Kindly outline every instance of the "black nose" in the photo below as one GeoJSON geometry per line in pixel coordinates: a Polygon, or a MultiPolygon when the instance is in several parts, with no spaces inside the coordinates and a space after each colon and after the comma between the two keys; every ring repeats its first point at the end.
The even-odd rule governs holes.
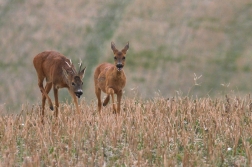
{"type": "Polygon", "coordinates": [[[83,94],[82,90],[79,90],[75,92],[75,94],[79,99],[82,94],[83,94]]]}
{"type": "Polygon", "coordinates": [[[123,68],[123,65],[121,64],[117,64],[116,67],[119,68],[123,68]]]}

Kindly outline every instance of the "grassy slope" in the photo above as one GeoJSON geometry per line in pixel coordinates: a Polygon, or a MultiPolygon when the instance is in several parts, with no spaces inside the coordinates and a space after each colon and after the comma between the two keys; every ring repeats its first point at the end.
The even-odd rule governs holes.
{"type": "MultiPolygon", "coordinates": [[[[42,2],[14,1],[0,1],[0,10],[1,14],[0,21],[0,48],[1,52],[0,73],[1,78],[0,87],[0,109],[5,102],[8,107],[13,106],[17,107],[26,102],[32,103],[40,101],[40,93],[37,88],[36,75],[32,65],[32,57],[41,51],[50,49],[57,50],[71,58],[76,65],[80,57],[88,68],[85,80],[85,99],[94,99],[92,74],[95,66],[102,61],[108,61],[112,62],[110,46],[110,41],[114,40],[119,48],[124,46],[126,42],[130,40],[130,49],[128,53],[126,71],[129,80],[126,89],[127,97],[135,93],[131,91],[132,87],[144,98],[151,97],[156,91],[160,90],[160,94],[167,97],[174,95],[175,91],[182,91],[185,95],[189,92],[200,96],[209,94],[215,96],[226,91],[235,90],[240,93],[246,93],[250,90],[251,76],[251,51],[252,4],[247,0],[231,3],[227,0],[219,2],[215,1],[171,1],[159,0],[154,3],[141,0],[129,1],[94,1],[88,0],[84,1],[62,2],[46,0],[42,2]],[[203,75],[198,81],[202,86],[194,86],[194,72],[198,76],[203,75]],[[230,83],[229,87],[220,86],[230,83]]],[[[61,100],[70,99],[67,91],[60,91],[61,100]]]]}
{"type": "Polygon", "coordinates": [[[129,10],[125,17],[128,21],[122,22],[122,28],[119,28],[115,38],[126,40],[128,36],[132,41],[132,56],[127,59],[131,68],[127,69],[128,74],[133,67],[136,72],[129,75],[134,82],[130,82],[131,87],[138,87],[145,97],[149,97],[158,89],[166,96],[171,96],[175,90],[180,90],[185,93],[191,90],[194,84],[194,73],[199,76],[204,75],[199,81],[202,86],[194,88],[192,94],[205,95],[210,92],[210,95],[217,95],[223,88],[221,84],[231,83],[229,89],[236,89],[244,93],[250,89],[250,79],[249,75],[251,71],[251,61],[249,58],[251,51],[251,29],[252,25],[251,16],[252,12],[251,3],[248,1],[239,2],[230,4],[228,1],[216,2],[218,1],[184,1],[174,2],[160,1],[156,4],[146,3],[139,8],[139,10],[135,10],[135,6],[139,5],[142,1],[136,1],[129,10]]]}

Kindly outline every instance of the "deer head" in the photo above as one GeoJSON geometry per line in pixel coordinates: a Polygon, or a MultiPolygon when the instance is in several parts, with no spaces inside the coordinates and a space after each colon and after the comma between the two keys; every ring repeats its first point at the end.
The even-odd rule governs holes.
{"type": "Polygon", "coordinates": [[[66,69],[62,67],[64,78],[65,76],[65,81],[67,84],[71,92],[74,92],[77,97],[80,98],[80,97],[83,93],[82,89],[83,83],[82,79],[83,79],[85,72],[86,67],[85,67],[82,69],[81,70],[82,64],[81,60],[80,59],[79,67],[79,71],[77,72],[70,59],[70,65],[67,61],[66,64],[67,64],[69,68],[67,69],[66,69]]]}
{"type": "Polygon", "coordinates": [[[113,50],[114,56],[114,63],[117,68],[118,71],[121,71],[123,68],[125,64],[126,54],[126,53],[129,48],[129,41],[126,45],[121,51],[118,51],[118,50],[113,42],[111,42],[111,49],[113,50]]]}

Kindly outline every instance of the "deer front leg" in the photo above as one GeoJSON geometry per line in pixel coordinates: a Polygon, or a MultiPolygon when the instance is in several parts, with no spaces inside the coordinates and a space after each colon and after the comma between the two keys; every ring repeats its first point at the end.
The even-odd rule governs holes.
{"type": "Polygon", "coordinates": [[[75,94],[69,90],[69,92],[71,95],[74,101],[76,108],[76,109],[78,113],[79,114],[80,114],[80,110],[78,104],[78,100],[75,94]]]}
{"type": "Polygon", "coordinates": [[[101,110],[101,89],[97,88],[95,88],[95,93],[98,100],[98,111],[100,114],[101,110]]]}
{"type": "Polygon", "coordinates": [[[54,85],[54,90],[55,104],[56,108],[55,113],[55,117],[58,117],[58,109],[59,105],[58,98],[58,90],[54,85]]]}
{"type": "Polygon", "coordinates": [[[113,113],[116,113],[116,108],[114,100],[114,90],[111,88],[107,88],[107,92],[108,96],[111,95],[112,99],[113,109],[113,113]]]}
{"type": "Polygon", "coordinates": [[[122,95],[122,90],[118,92],[117,95],[117,114],[120,114],[120,107],[122,95]]]}

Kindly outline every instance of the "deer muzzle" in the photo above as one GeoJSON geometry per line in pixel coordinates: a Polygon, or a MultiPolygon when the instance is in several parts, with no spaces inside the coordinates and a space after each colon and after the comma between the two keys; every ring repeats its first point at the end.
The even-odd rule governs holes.
{"type": "Polygon", "coordinates": [[[75,94],[79,99],[80,97],[83,93],[83,91],[81,90],[79,90],[75,92],[75,94]]]}
{"type": "Polygon", "coordinates": [[[123,64],[119,63],[116,65],[118,71],[121,71],[123,67],[123,64]]]}

